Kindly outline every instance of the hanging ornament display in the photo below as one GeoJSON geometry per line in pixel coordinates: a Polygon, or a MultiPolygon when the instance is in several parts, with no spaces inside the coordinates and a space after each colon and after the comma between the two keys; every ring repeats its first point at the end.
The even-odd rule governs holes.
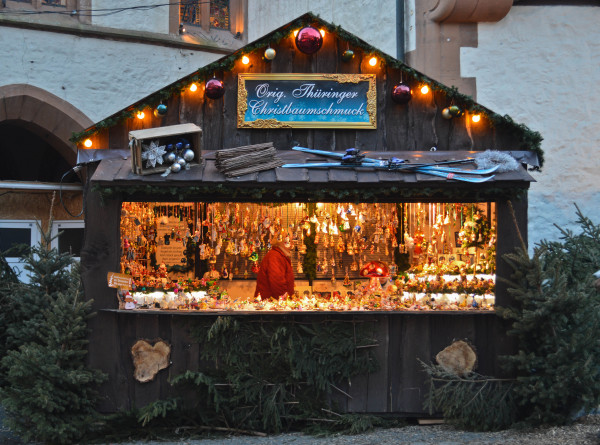
{"type": "Polygon", "coordinates": [[[167,114],[167,106],[163,104],[159,104],[156,108],[153,113],[155,117],[163,116],[167,114]]]}
{"type": "Polygon", "coordinates": [[[323,37],[318,29],[308,26],[301,29],[296,36],[295,40],[296,46],[300,51],[306,54],[313,54],[317,52],[322,46],[323,42],[323,37]]]}
{"type": "Polygon", "coordinates": [[[354,53],[352,50],[348,49],[344,51],[342,55],[342,59],[344,62],[348,62],[352,60],[353,59],[355,54],[354,53]]]}
{"type": "Polygon", "coordinates": [[[392,97],[393,101],[399,104],[405,104],[410,101],[412,97],[412,93],[410,87],[404,83],[400,83],[393,87],[392,93],[392,97]]]}
{"type": "Polygon", "coordinates": [[[221,80],[216,78],[212,78],[206,82],[205,89],[205,94],[207,98],[213,99],[217,99],[221,98],[224,94],[224,85],[221,80]]]}
{"type": "Polygon", "coordinates": [[[276,58],[276,51],[272,48],[270,47],[265,50],[264,55],[265,59],[270,61],[276,58]]]}
{"type": "Polygon", "coordinates": [[[454,105],[453,105],[449,107],[448,106],[449,112],[452,116],[453,117],[457,117],[462,116],[463,112],[458,106],[454,105]]]}
{"type": "Polygon", "coordinates": [[[448,107],[447,107],[443,109],[441,114],[444,119],[452,119],[453,116],[448,107]]]}

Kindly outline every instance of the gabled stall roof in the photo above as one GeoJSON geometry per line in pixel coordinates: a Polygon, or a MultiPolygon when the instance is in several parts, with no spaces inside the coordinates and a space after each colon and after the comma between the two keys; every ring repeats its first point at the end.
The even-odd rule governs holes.
{"type": "Polygon", "coordinates": [[[407,78],[411,78],[418,82],[426,83],[435,91],[443,92],[449,101],[472,113],[484,113],[493,126],[497,129],[507,130],[518,136],[518,146],[510,148],[516,150],[531,150],[537,154],[540,168],[543,164],[544,160],[541,148],[541,135],[522,124],[517,124],[507,115],[502,116],[477,103],[469,96],[459,93],[456,88],[444,85],[386,54],[338,26],[325,21],[311,13],[307,13],[227,56],[207,65],[150,95],[97,123],[80,133],[74,134],[71,140],[76,143],[81,143],[85,138],[112,127],[127,119],[133,119],[137,112],[149,108],[153,108],[175,95],[180,93],[193,82],[201,82],[206,81],[213,77],[216,72],[227,72],[232,70],[236,62],[244,55],[277,43],[288,37],[299,27],[310,25],[325,29],[329,32],[333,33],[353,47],[362,49],[366,53],[375,55],[387,65],[402,72],[407,78]]]}

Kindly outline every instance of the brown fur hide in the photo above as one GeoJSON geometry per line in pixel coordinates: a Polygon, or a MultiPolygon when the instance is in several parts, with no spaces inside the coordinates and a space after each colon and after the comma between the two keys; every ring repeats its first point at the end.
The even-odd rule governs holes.
{"type": "Polygon", "coordinates": [[[152,381],[160,370],[164,369],[169,366],[169,362],[171,349],[169,344],[160,339],[152,346],[147,340],[138,340],[131,349],[134,366],[134,378],[141,383],[152,381]]]}
{"type": "Polygon", "coordinates": [[[443,369],[452,374],[459,376],[464,376],[473,370],[477,362],[477,357],[473,348],[466,342],[462,340],[459,340],[454,342],[436,355],[436,360],[443,369]]]}

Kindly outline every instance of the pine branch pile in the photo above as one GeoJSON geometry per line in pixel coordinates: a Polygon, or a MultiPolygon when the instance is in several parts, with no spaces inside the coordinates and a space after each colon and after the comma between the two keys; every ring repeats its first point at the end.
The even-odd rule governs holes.
{"type": "Polygon", "coordinates": [[[597,408],[600,402],[600,293],[594,286],[595,279],[593,273],[600,269],[600,226],[594,224],[577,209],[578,223],[582,230],[578,235],[558,227],[561,233],[561,241],[553,242],[542,241],[535,249],[531,259],[524,249],[504,257],[514,270],[510,291],[517,303],[514,307],[498,309],[499,314],[513,322],[509,334],[516,338],[519,350],[517,354],[505,358],[517,376],[515,387],[515,398],[521,407],[520,416],[523,421],[533,425],[570,423],[576,414],[597,408]]]}
{"type": "Polygon", "coordinates": [[[266,170],[282,166],[284,162],[276,156],[277,151],[274,147],[272,142],[252,145],[220,150],[216,151],[216,168],[227,177],[234,177],[266,170]]]}
{"type": "Polygon", "coordinates": [[[272,433],[318,425],[360,430],[367,427],[364,419],[350,419],[336,413],[331,401],[331,393],[340,394],[339,384],[355,375],[373,372],[378,367],[368,347],[376,343],[371,334],[373,326],[370,322],[330,320],[317,323],[243,319],[231,317],[219,317],[212,325],[197,325],[193,330],[193,336],[202,346],[202,356],[208,366],[197,371],[188,371],[174,379],[172,383],[193,390],[193,398],[188,395],[176,400],[155,402],[143,408],[139,419],[144,425],[171,424],[174,428],[186,418],[188,424],[272,433]]]}
{"type": "Polygon", "coordinates": [[[441,411],[446,422],[454,425],[459,428],[472,431],[495,431],[509,428],[516,420],[516,407],[513,388],[514,381],[507,379],[499,379],[471,372],[461,377],[447,371],[441,365],[430,365],[420,362],[429,377],[429,387],[425,397],[424,405],[431,415],[441,411]]]}

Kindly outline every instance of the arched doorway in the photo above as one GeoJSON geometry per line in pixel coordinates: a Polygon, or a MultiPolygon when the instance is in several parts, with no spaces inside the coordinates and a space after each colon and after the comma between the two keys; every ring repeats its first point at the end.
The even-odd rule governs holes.
{"type": "MultiPolygon", "coordinates": [[[[72,105],[48,92],[30,85],[10,85],[0,87],[0,198],[0,250],[4,251],[14,245],[23,243],[31,245],[38,243],[42,238],[41,234],[49,230],[56,235],[58,227],[64,232],[52,242],[53,246],[78,256],[78,252],[83,236],[83,221],[81,217],[82,189],[80,177],[69,172],[77,163],[77,149],[69,140],[72,134],[90,126],[92,121],[72,105]]],[[[6,255],[9,263],[22,279],[27,279],[22,272],[21,259],[18,254],[6,255]]]]}

